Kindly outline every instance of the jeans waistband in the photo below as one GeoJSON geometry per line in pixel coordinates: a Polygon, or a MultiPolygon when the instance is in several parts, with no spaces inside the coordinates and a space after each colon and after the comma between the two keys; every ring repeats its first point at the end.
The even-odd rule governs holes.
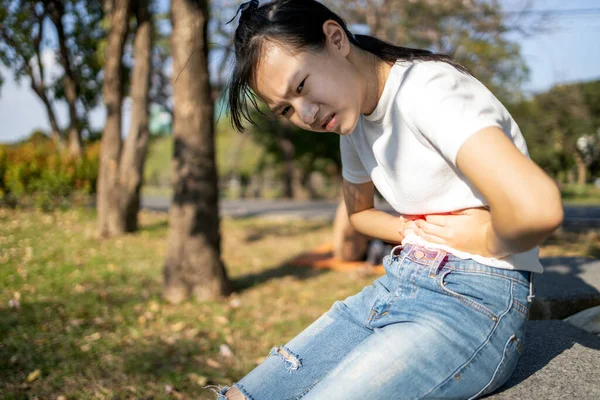
{"type": "MultiPolygon", "coordinates": [[[[394,246],[390,252],[391,259],[402,257],[407,258],[414,262],[430,268],[430,276],[434,276],[445,261],[465,261],[444,250],[440,249],[428,248],[423,246],[412,244],[394,246]]],[[[529,293],[527,300],[531,303],[535,297],[533,287],[534,273],[530,271],[512,270],[507,270],[477,263],[483,269],[493,270],[500,275],[505,275],[509,278],[516,279],[529,286],[529,293]],[[516,274],[521,275],[517,277],[513,276],[516,274]]]]}

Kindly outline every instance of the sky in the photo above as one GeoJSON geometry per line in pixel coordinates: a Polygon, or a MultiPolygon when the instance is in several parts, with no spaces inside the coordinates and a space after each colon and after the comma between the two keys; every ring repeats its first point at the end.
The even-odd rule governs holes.
{"type": "MultiPolygon", "coordinates": [[[[530,77],[523,87],[526,92],[537,92],[546,90],[556,84],[561,83],[600,79],[600,21],[600,0],[529,0],[533,12],[551,10],[551,22],[547,27],[547,31],[530,38],[513,37],[521,46],[523,57],[530,69],[530,77]]],[[[5,83],[0,89],[0,143],[8,143],[20,140],[28,136],[35,129],[49,130],[49,122],[42,103],[31,89],[29,80],[25,79],[19,84],[14,80],[9,71],[0,64],[0,74],[4,77],[5,83]]],[[[105,115],[103,107],[99,107],[89,116],[92,127],[97,129],[103,126],[105,115]]],[[[499,0],[505,11],[516,11],[521,10],[527,0],[499,0]]],[[[42,56],[47,69],[55,73],[61,71],[50,49],[42,56]]],[[[60,104],[56,108],[60,127],[65,127],[68,121],[66,105],[60,104]]],[[[125,132],[129,122],[129,102],[124,103],[123,131],[125,132]]]]}

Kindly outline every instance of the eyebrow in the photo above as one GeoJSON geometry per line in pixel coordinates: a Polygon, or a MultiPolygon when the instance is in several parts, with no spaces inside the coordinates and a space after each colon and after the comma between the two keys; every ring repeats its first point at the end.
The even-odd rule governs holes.
{"type": "MultiPolygon", "coordinates": [[[[290,80],[288,81],[287,88],[285,95],[287,98],[287,96],[291,91],[292,93],[292,86],[297,79],[297,78],[300,74],[301,71],[298,71],[298,72],[294,74],[290,80]]],[[[275,105],[271,110],[272,113],[277,114],[277,113],[282,107],[282,105],[275,105]]]]}

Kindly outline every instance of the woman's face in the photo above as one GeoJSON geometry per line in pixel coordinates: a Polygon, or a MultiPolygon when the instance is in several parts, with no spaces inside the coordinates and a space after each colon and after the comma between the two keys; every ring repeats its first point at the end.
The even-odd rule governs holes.
{"type": "Polygon", "coordinates": [[[287,119],[300,128],[313,131],[333,132],[343,135],[348,135],[354,130],[360,114],[363,90],[358,72],[346,57],[349,50],[347,40],[340,27],[340,32],[334,32],[328,39],[326,47],[320,52],[308,51],[292,52],[274,41],[266,41],[263,46],[263,55],[257,68],[256,85],[254,89],[260,97],[276,115],[287,119]],[[346,43],[340,43],[340,39],[346,43]]]}

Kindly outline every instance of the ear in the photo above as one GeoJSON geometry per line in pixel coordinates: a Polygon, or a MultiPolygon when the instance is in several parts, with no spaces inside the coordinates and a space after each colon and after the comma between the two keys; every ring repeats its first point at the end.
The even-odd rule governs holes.
{"type": "Polygon", "coordinates": [[[327,45],[340,52],[344,57],[347,56],[350,51],[350,43],[346,34],[341,26],[335,21],[331,20],[327,20],[323,25],[323,31],[327,39],[327,45]]]}

